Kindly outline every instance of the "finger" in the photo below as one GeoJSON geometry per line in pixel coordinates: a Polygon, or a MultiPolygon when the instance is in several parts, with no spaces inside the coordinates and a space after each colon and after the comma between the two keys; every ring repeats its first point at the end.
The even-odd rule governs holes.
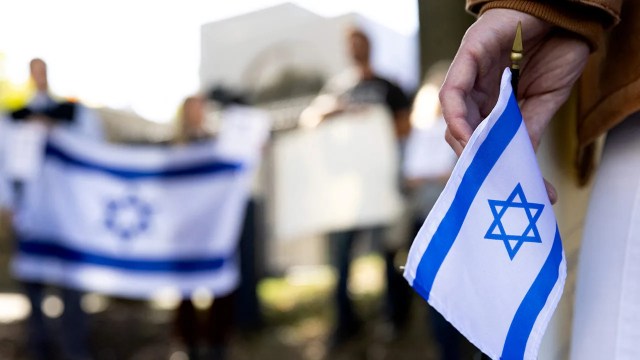
{"type": "Polygon", "coordinates": [[[551,203],[553,205],[557,202],[558,198],[557,196],[557,192],[555,188],[550,182],[543,178],[545,186],[548,196],[551,203]]]}
{"type": "Polygon", "coordinates": [[[449,129],[448,127],[445,133],[445,139],[454,151],[458,157],[460,156],[466,144],[461,143],[460,141],[455,138],[454,138],[449,129]]]}
{"type": "Polygon", "coordinates": [[[447,75],[439,93],[439,97],[442,109],[443,116],[447,123],[451,136],[464,146],[470,137],[472,132],[471,126],[468,121],[469,110],[467,104],[467,99],[473,88],[477,73],[477,65],[473,57],[467,52],[469,51],[464,45],[464,40],[460,49],[449,69],[447,75]]]}

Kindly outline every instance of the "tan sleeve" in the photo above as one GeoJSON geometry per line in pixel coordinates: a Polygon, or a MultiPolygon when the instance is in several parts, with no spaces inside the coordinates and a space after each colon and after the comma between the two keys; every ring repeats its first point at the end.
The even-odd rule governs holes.
{"type": "Polygon", "coordinates": [[[466,8],[469,12],[480,15],[488,10],[498,8],[517,10],[535,16],[559,27],[584,37],[589,44],[592,51],[596,50],[602,38],[604,31],[618,23],[620,19],[620,12],[623,0],[556,0],[552,1],[520,0],[467,0],[466,8]]]}

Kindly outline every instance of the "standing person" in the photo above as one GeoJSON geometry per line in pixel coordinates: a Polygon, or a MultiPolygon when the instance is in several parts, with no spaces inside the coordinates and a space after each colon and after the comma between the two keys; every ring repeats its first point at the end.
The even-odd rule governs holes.
{"type": "MultiPolygon", "coordinates": [[[[346,111],[352,111],[370,105],[382,105],[391,111],[397,144],[402,145],[410,130],[409,115],[411,103],[409,99],[397,85],[378,75],[372,67],[370,55],[371,45],[369,38],[362,30],[355,28],[349,30],[347,38],[349,54],[353,63],[353,68],[329,80],[319,96],[301,115],[302,125],[314,125],[336,114],[346,111]]],[[[332,341],[334,346],[340,345],[354,336],[359,331],[360,323],[355,313],[347,288],[353,245],[356,238],[368,232],[380,240],[387,229],[383,226],[362,228],[354,228],[329,234],[330,245],[339,274],[335,298],[337,309],[337,324],[332,341]]],[[[395,257],[398,249],[384,249],[384,257],[386,266],[387,292],[387,313],[393,326],[394,334],[404,326],[408,316],[408,300],[411,290],[395,267],[395,257]]]]}
{"type": "MultiPolygon", "coordinates": [[[[201,317],[193,302],[190,298],[184,298],[179,305],[175,320],[176,330],[180,339],[187,348],[189,359],[225,359],[233,324],[236,292],[218,297],[214,294],[214,299],[208,309],[204,309],[204,321],[200,321],[201,317]],[[205,340],[206,346],[201,352],[200,345],[201,340],[205,340]]],[[[180,114],[175,144],[186,144],[211,139],[213,135],[205,127],[204,99],[198,96],[189,96],[183,103],[180,114]]]]}
{"type": "MultiPolygon", "coordinates": [[[[403,170],[411,210],[412,238],[415,238],[436,201],[444,189],[447,181],[455,165],[456,156],[444,139],[446,125],[437,96],[438,90],[442,84],[450,62],[444,61],[435,64],[428,70],[424,81],[415,98],[411,114],[412,131],[407,141],[403,170]]],[[[463,350],[467,346],[465,338],[438,312],[430,307],[429,316],[429,325],[440,350],[440,360],[458,360],[462,358],[463,350]]]]}
{"type": "MultiPolygon", "coordinates": [[[[251,196],[247,204],[239,242],[240,274],[240,282],[237,292],[235,322],[238,330],[246,334],[257,331],[263,326],[263,320],[258,298],[257,289],[260,269],[260,262],[264,256],[263,245],[266,231],[263,227],[264,222],[263,191],[264,186],[260,178],[260,169],[253,176],[251,191],[251,196]]],[[[254,107],[247,102],[245,98],[222,86],[217,86],[208,93],[208,100],[212,101],[219,108],[222,115],[228,122],[231,118],[236,121],[248,120],[252,123],[257,122],[271,123],[267,113],[254,107]]],[[[252,146],[252,142],[257,140],[250,140],[243,133],[244,140],[243,145],[249,150],[252,146]]],[[[261,153],[265,152],[265,139],[257,139],[261,153]]]]}
{"type": "MultiPolygon", "coordinates": [[[[34,359],[50,359],[54,353],[53,339],[57,336],[53,335],[59,333],[62,341],[61,347],[63,357],[70,360],[90,358],[88,343],[88,331],[87,316],[81,307],[82,292],[63,286],[57,286],[65,308],[61,317],[61,331],[55,332],[48,331],[44,315],[42,311],[42,304],[46,294],[46,284],[40,282],[22,281],[25,290],[31,304],[31,313],[28,324],[29,330],[29,348],[34,359]]],[[[64,126],[77,133],[95,140],[103,140],[102,127],[100,121],[92,111],[75,102],[59,101],[50,93],[47,72],[47,65],[41,58],[32,59],[29,65],[31,79],[36,87],[36,93],[26,107],[13,112],[10,116],[13,123],[26,122],[41,122],[50,128],[56,126],[64,126]]],[[[29,184],[15,178],[12,182],[12,209],[20,208],[24,187],[29,184]]],[[[11,149],[4,149],[6,153],[10,153],[11,149]]],[[[16,234],[20,242],[20,232],[16,234]]]]}
{"type": "MultiPolygon", "coordinates": [[[[608,133],[587,212],[578,268],[570,359],[640,359],[638,320],[640,316],[640,289],[637,285],[640,274],[640,234],[639,230],[640,188],[640,47],[640,3],[636,1],[608,0],[556,1],[488,1],[468,0],[466,8],[481,15],[466,33],[440,93],[444,116],[448,124],[447,139],[455,151],[460,154],[474,129],[493,106],[499,90],[500,73],[508,64],[508,56],[517,22],[521,20],[525,49],[531,49],[525,56],[517,93],[524,120],[536,149],[552,116],[574,90],[579,101],[571,103],[577,125],[571,133],[564,134],[564,141],[577,140],[576,160],[582,180],[594,169],[595,142],[603,133],[608,133]],[[581,82],[574,88],[574,84],[581,75],[581,82]]],[[[550,199],[555,200],[555,191],[549,188],[550,199]]]]}
{"type": "Polygon", "coordinates": [[[27,105],[27,106],[12,112],[9,117],[13,122],[32,121],[37,121],[43,123],[48,126],[60,126],[65,127],[78,134],[95,141],[105,141],[105,135],[101,120],[94,111],[75,101],[71,101],[58,98],[50,91],[49,87],[47,65],[43,59],[35,58],[29,62],[30,77],[35,87],[35,93],[27,105]]]}

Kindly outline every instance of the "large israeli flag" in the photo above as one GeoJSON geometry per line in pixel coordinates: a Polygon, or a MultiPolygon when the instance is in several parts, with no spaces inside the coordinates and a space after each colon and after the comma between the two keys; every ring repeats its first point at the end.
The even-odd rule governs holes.
{"type": "Polygon", "coordinates": [[[562,293],[566,275],[566,267],[561,240],[554,213],[549,200],[530,140],[510,84],[511,73],[506,69],[502,78],[499,98],[494,109],[473,134],[462,154],[447,185],[419,232],[411,248],[404,275],[413,288],[475,345],[493,359],[536,359],[542,337],[562,293]]]}
{"type": "Polygon", "coordinates": [[[13,269],[15,275],[22,280],[59,284],[84,290],[135,298],[149,298],[166,291],[177,291],[188,297],[196,288],[205,288],[222,297],[238,286],[238,269],[236,255],[237,242],[250,187],[251,173],[261,155],[258,147],[237,157],[220,145],[226,141],[211,141],[169,148],[152,147],[148,148],[101,144],[81,138],[62,129],[56,129],[49,137],[40,173],[37,179],[29,182],[15,220],[19,241],[13,269]]]}

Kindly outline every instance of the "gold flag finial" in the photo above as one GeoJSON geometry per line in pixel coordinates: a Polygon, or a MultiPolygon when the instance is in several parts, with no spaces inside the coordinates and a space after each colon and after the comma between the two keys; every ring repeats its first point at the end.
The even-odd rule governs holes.
{"type": "Polygon", "coordinates": [[[520,60],[522,60],[522,23],[518,22],[518,26],[516,29],[516,36],[513,40],[513,45],[511,48],[511,56],[512,68],[518,69],[520,66],[520,60]]]}
{"type": "Polygon", "coordinates": [[[515,94],[517,94],[517,88],[520,72],[520,63],[523,57],[523,53],[522,34],[521,22],[519,21],[517,26],[514,40],[510,56],[511,61],[512,83],[512,87],[515,94]]]}

